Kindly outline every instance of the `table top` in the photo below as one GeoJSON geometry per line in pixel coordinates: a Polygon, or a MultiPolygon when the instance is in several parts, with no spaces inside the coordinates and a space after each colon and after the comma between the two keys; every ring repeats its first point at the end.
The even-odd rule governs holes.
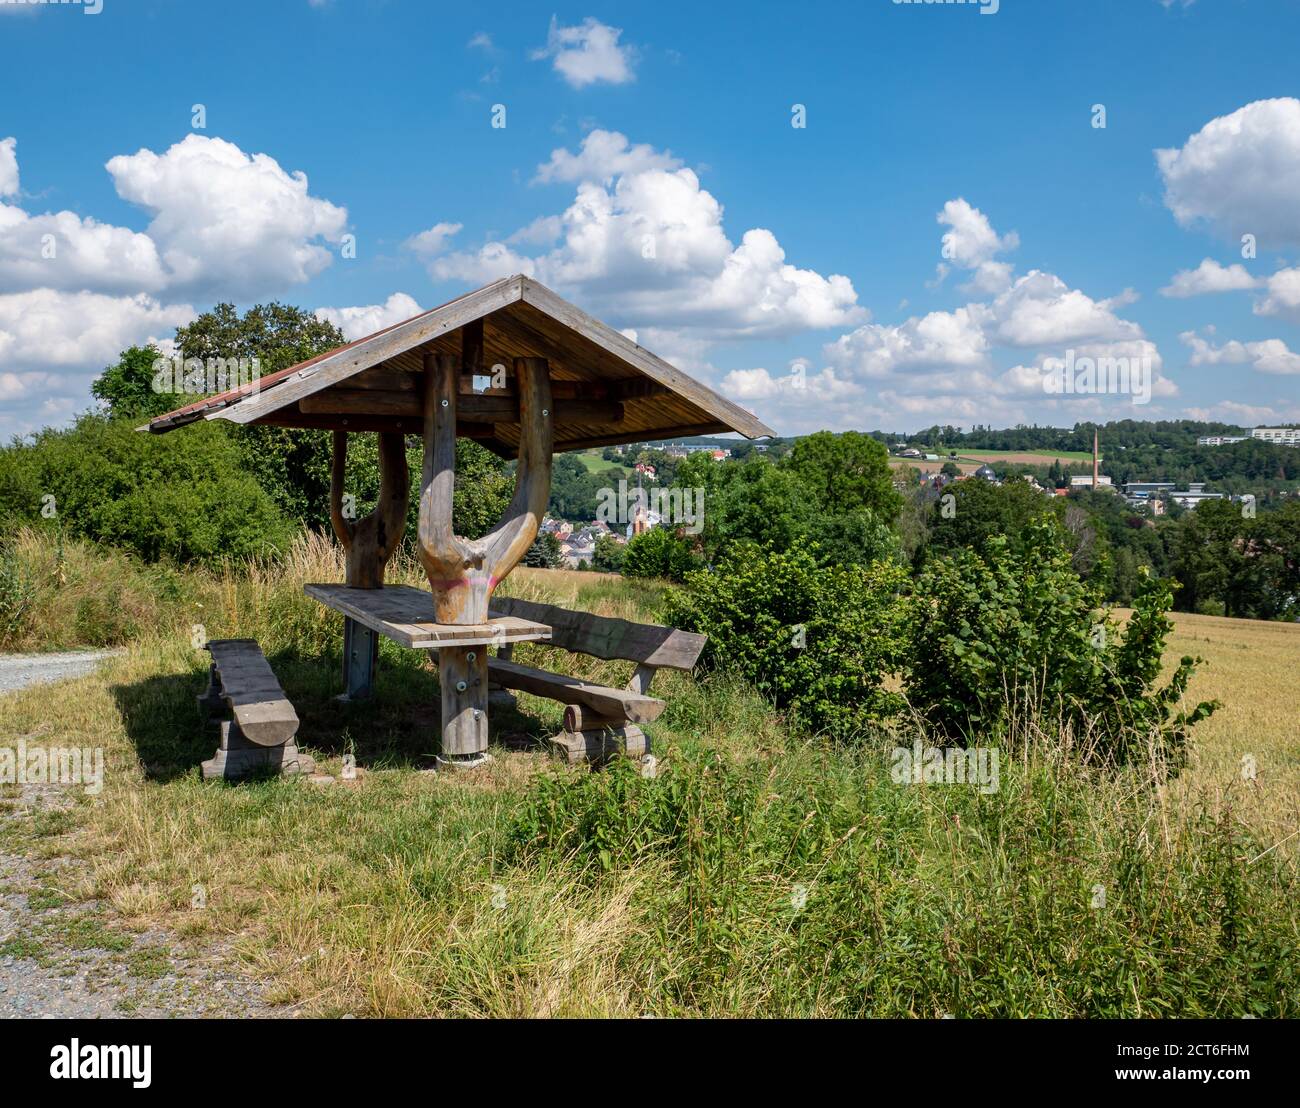
{"type": "Polygon", "coordinates": [[[552,630],[550,626],[518,617],[491,615],[486,624],[464,625],[441,624],[434,621],[432,592],[402,585],[386,586],[381,589],[359,589],[337,584],[305,584],[304,592],[321,603],[405,646],[416,649],[436,649],[477,645],[501,646],[516,642],[549,640],[552,630]]]}

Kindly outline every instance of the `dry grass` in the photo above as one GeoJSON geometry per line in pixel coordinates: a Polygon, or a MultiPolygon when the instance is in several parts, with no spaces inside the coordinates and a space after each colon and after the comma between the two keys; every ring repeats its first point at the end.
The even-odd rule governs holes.
{"type": "MultiPolygon", "coordinates": [[[[1199,655],[1207,661],[1192,680],[1188,693],[1191,700],[1218,699],[1223,706],[1195,730],[1194,763],[1175,787],[1184,796],[1209,793],[1225,802],[1231,788],[1234,798],[1242,788],[1242,761],[1247,755],[1254,759],[1257,776],[1248,786],[1253,801],[1240,812],[1268,843],[1281,843],[1300,829],[1300,634],[1300,625],[1235,619],[1181,613],[1174,616],[1175,629],[1166,658],[1171,662],[1185,654],[1199,655]]],[[[1300,836],[1288,840],[1289,853],[1300,858],[1300,836]]]]}

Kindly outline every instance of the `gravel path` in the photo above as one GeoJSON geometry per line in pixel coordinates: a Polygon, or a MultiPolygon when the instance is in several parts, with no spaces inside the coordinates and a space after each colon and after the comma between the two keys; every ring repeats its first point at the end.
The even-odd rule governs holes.
{"type": "Polygon", "coordinates": [[[122,652],[118,650],[99,650],[41,654],[0,654],[0,693],[15,690],[34,684],[51,682],[84,675],[93,671],[104,660],[122,652]]]}
{"type": "MultiPolygon", "coordinates": [[[[13,852],[13,844],[27,838],[33,822],[58,820],[70,801],[61,787],[10,784],[0,788],[0,1018],[238,1017],[291,1017],[293,1010],[268,1004],[262,985],[241,974],[230,942],[210,937],[187,941],[158,928],[137,933],[123,929],[107,904],[69,899],[63,890],[78,887],[67,868],[79,864],[70,858],[31,858],[13,852]]],[[[32,685],[86,675],[118,651],[109,650],[39,655],[0,655],[0,693],[32,685]]]]}
{"type": "MultiPolygon", "coordinates": [[[[70,900],[62,890],[76,885],[67,869],[78,864],[72,858],[28,858],[0,848],[0,1018],[161,1018],[194,1017],[245,1018],[290,1016],[293,1010],[266,1003],[262,985],[241,974],[230,941],[209,937],[187,941],[158,928],[135,933],[121,928],[110,908],[98,902],[70,900]]],[[[57,789],[28,785],[19,798],[0,809],[0,844],[6,840],[6,826],[55,817],[67,802],[57,789]]]]}

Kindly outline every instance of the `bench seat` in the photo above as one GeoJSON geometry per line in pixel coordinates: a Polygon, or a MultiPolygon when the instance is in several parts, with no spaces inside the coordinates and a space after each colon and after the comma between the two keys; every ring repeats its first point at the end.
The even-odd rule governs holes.
{"type": "Polygon", "coordinates": [[[577,704],[588,708],[601,717],[617,718],[636,723],[647,723],[658,719],[666,707],[666,701],[624,690],[589,683],[575,677],[523,665],[493,657],[489,662],[489,675],[500,687],[523,691],[567,704],[577,704]]]}

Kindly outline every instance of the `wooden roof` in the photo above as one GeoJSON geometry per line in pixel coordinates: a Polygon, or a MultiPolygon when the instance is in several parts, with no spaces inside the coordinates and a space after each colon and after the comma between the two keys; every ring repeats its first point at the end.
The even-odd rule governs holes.
{"type": "Polygon", "coordinates": [[[222,418],[238,423],[362,431],[422,432],[423,360],[426,351],[470,357],[478,365],[465,367],[458,410],[457,434],[476,439],[503,456],[514,456],[519,442],[518,407],[512,384],[501,390],[476,391],[471,384],[473,372],[486,375],[499,363],[511,374],[514,357],[545,357],[548,361],[556,410],[554,451],[734,431],[753,439],[775,434],[757,418],[528,277],[516,275],[492,283],[407,320],[239,388],[203,399],[149,421],[148,430],[160,434],[200,419],[222,418]]]}

